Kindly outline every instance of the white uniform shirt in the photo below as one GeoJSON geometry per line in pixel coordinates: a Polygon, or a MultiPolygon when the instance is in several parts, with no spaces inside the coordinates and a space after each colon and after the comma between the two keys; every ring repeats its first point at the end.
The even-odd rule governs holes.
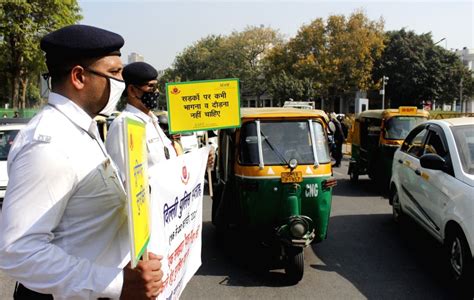
{"type": "Polygon", "coordinates": [[[157,117],[153,113],[146,114],[132,105],[128,104],[124,110],[112,123],[109,129],[106,139],[106,148],[113,160],[117,165],[120,171],[123,180],[125,180],[124,174],[125,175],[124,136],[122,131],[124,119],[127,117],[145,123],[146,139],[146,144],[148,155],[148,168],[165,159],[166,159],[165,148],[169,154],[169,158],[176,157],[176,152],[171,142],[159,126],[157,117]]]}
{"type": "Polygon", "coordinates": [[[123,267],[129,260],[129,247],[125,194],[115,168],[106,154],[105,146],[100,139],[95,121],[75,103],[60,95],[51,92],[48,104],[18,135],[9,153],[8,162],[9,181],[0,222],[0,269],[32,290],[53,295],[55,299],[92,299],[100,297],[119,298],[123,283],[123,267]]]}

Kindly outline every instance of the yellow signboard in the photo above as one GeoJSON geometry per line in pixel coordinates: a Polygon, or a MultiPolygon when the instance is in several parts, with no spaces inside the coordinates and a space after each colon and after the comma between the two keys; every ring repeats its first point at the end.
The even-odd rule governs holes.
{"type": "Polygon", "coordinates": [[[169,118],[169,131],[173,133],[238,127],[240,126],[240,104],[239,79],[222,79],[217,80],[170,83],[166,84],[167,101],[169,118]]]}
{"type": "Polygon", "coordinates": [[[400,106],[399,109],[399,113],[401,114],[412,115],[416,115],[417,113],[417,107],[413,106],[400,106]]]}
{"type": "Polygon", "coordinates": [[[147,173],[147,159],[145,129],[145,124],[141,122],[129,118],[125,118],[124,125],[124,138],[126,147],[125,151],[126,165],[126,184],[128,197],[129,211],[129,223],[131,246],[131,255],[132,267],[135,267],[138,261],[146,249],[150,238],[150,214],[149,189],[147,173]]]}

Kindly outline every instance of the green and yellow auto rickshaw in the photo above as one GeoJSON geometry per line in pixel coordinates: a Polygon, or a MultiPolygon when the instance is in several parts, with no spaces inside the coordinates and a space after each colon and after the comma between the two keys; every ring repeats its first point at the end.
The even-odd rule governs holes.
{"type": "Polygon", "coordinates": [[[410,106],[403,106],[396,109],[374,110],[368,110],[361,113],[357,116],[352,127],[352,144],[351,157],[348,172],[353,183],[358,180],[359,175],[363,175],[368,174],[369,178],[373,179],[382,184],[382,187],[387,187],[390,179],[394,153],[400,146],[407,135],[414,127],[428,119],[429,115],[427,111],[418,109],[410,106]]]}
{"type": "Polygon", "coordinates": [[[212,221],[218,231],[226,233],[232,232],[231,228],[237,228],[278,253],[278,257],[284,264],[287,278],[291,282],[295,283],[302,279],[304,268],[303,248],[314,242],[320,242],[326,238],[331,207],[332,189],[336,182],[332,175],[327,133],[328,117],[322,110],[303,110],[295,108],[242,108],[241,113],[242,127],[235,130],[220,130],[219,135],[217,184],[214,190],[212,216],[212,221]]]}

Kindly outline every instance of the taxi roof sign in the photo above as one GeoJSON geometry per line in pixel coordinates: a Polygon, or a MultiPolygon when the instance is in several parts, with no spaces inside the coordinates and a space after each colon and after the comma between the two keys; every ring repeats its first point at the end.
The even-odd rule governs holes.
{"type": "Polygon", "coordinates": [[[405,114],[410,115],[415,114],[413,115],[417,114],[417,107],[415,106],[400,106],[399,109],[399,113],[401,114],[405,114]]]}

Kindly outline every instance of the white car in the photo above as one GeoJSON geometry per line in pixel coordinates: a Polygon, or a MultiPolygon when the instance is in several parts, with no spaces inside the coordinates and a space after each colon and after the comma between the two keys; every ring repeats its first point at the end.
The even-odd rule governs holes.
{"type": "Polygon", "coordinates": [[[4,124],[5,120],[1,120],[0,123],[0,207],[2,206],[8,181],[7,166],[7,160],[9,151],[14,140],[19,131],[27,124],[25,123],[12,123],[4,124]]]}
{"type": "Polygon", "coordinates": [[[390,203],[393,208],[394,220],[399,221],[402,216],[409,216],[445,246],[448,262],[452,277],[455,281],[463,286],[472,285],[473,280],[474,228],[474,118],[458,118],[454,119],[432,120],[415,127],[406,138],[401,147],[395,152],[390,187],[390,203]]]}

